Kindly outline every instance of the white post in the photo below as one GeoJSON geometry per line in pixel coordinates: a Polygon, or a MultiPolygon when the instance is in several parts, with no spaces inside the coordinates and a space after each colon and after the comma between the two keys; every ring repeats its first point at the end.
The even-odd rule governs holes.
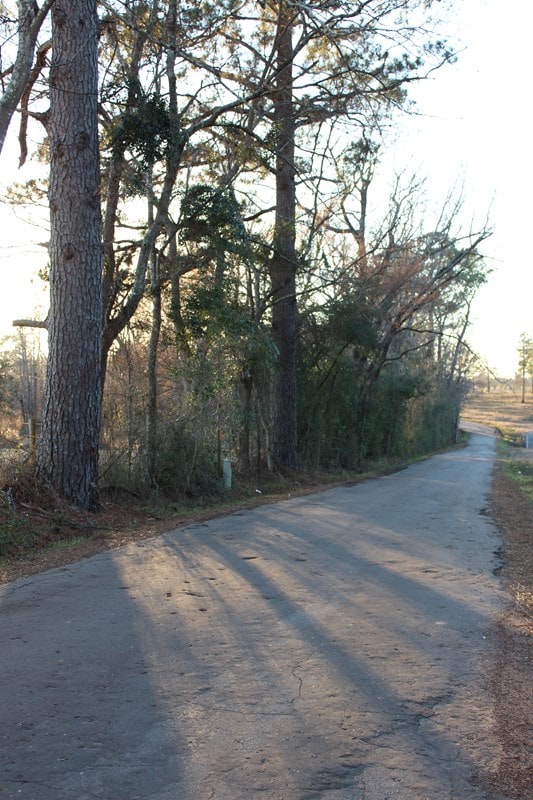
{"type": "Polygon", "coordinates": [[[223,484],[225,489],[231,489],[232,483],[232,464],[230,458],[223,458],[223,484]]]}

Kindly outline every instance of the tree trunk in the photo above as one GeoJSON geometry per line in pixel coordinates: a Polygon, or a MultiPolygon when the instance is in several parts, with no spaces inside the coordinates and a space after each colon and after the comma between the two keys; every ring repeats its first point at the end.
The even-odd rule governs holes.
{"type": "MultiPolygon", "coordinates": [[[[158,395],[157,372],[157,361],[161,324],[161,291],[158,278],[156,283],[151,282],[152,300],[152,319],[148,350],[147,371],[148,393],[146,415],[146,484],[150,487],[156,487],[157,436],[158,432],[158,395]]],[[[157,257],[154,253],[154,262],[157,262],[157,257]]]]}
{"type": "Polygon", "coordinates": [[[251,468],[251,429],[253,417],[253,387],[254,385],[252,373],[248,367],[244,365],[241,371],[240,388],[240,394],[242,414],[242,420],[239,433],[239,456],[238,463],[239,471],[248,474],[251,468]]]}
{"type": "Polygon", "coordinates": [[[276,50],[278,73],[276,91],[274,97],[274,121],[276,136],[276,209],[273,254],[270,264],[270,274],[273,299],[272,322],[272,336],[279,352],[278,363],[273,376],[272,413],[272,453],[275,464],[292,468],[296,467],[297,456],[296,381],[296,315],[295,198],[295,130],[293,104],[293,12],[286,2],[280,2],[279,11],[276,50]]]}
{"type": "Polygon", "coordinates": [[[49,353],[45,390],[41,439],[38,453],[37,474],[52,485],[55,490],[81,508],[95,510],[98,506],[98,452],[101,406],[102,244],[99,186],[99,161],[97,115],[98,85],[98,26],[96,0],[55,0],[52,13],[53,50],[50,74],[50,186],[49,193],[51,226],[50,267],[49,353]]]}
{"type": "MultiPolygon", "coordinates": [[[[147,397],[146,420],[146,469],[145,480],[148,487],[156,487],[156,469],[158,418],[158,395],[157,372],[158,349],[160,337],[162,313],[161,302],[161,288],[159,256],[154,247],[149,263],[150,283],[150,293],[152,305],[152,314],[150,335],[148,344],[147,365],[147,397]]],[[[148,224],[153,223],[153,208],[151,199],[149,199],[148,224]]]]}

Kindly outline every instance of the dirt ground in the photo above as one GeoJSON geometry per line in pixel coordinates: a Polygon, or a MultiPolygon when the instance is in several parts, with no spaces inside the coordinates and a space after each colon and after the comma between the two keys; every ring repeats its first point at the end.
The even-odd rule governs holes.
{"type": "MultiPolygon", "coordinates": [[[[494,696],[496,716],[502,747],[502,760],[490,779],[498,789],[514,800],[529,800],[533,795],[533,672],[533,512],[532,505],[517,484],[506,475],[505,469],[508,459],[533,461],[533,451],[513,447],[501,449],[493,480],[490,512],[502,534],[501,575],[508,588],[512,601],[496,623],[492,632],[496,649],[496,658],[492,673],[490,689],[494,696]]],[[[209,518],[225,512],[219,509],[189,512],[159,519],[152,516],[130,498],[108,499],[100,513],[89,517],[72,509],[61,509],[61,518],[35,505],[34,499],[18,499],[17,506],[27,525],[40,530],[39,548],[21,557],[0,561],[0,584],[66,564],[138,539],[151,537],[190,521],[209,518]]],[[[528,407],[502,411],[503,406],[492,398],[485,397],[470,402],[465,411],[465,419],[490,425],[515,437],[526,431],[533,431],[533,400],[528,407]]],[[[327,488],[311,481],[304,485],[290,487],[291,495],[310,493],[327,488]]],[[[284,498],[278,494],[270,498],[264,495],[243,502],[246,507],[284,498]]],[[[237,510],[235,505],[227,511],[237,510]]]]}
{"type": "Polygon", "coordinates": [[[515,482],[505,475],[504,464],[501,460],[496,469],[492,488],[491,511],[502,535],[502,576],[508,586],[513,601],[494,627],[497,656],[492,675],[491,687],[495,700],[495,708],[500,737],[503,743],[501,763],[491,779],[512,798],[533,798],[533,580],[533,506],[522,493],[515,482]]]}
{"type": "Polygon", "coordinates": [[[533,431],[533,397],[524,404],[505,393],[476,394],[470,398],[464,411],[464,419],[494,427],[502,438],[520,446],[501,446],[493,478],[490,511],[502,535],[501,575],[507,586],[512,600],[507,609],[496,622],[493,632],[497,654],[490,687],[494,697],[497,723],[502,744],[502,756],[498,769],[492,776],[493,783],[512,799],[527,800],[533,796],[533,505],[517,483],[506,474],[507,464],[533,464],[533,450],[527,450],[522,446],[524,434],[533,431]]]}

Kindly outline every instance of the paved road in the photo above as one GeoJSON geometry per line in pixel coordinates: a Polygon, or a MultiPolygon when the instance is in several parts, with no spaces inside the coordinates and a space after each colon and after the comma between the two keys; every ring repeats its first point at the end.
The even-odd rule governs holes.
{"type": "Polygon", "coordinates": [[[0,799],[5,800],[311,800],[473,800],[498,797],[485,792],[481,778],[499,761],[492,706],[485,684],[491,667],[490,623],[507,598],[493,572],[499,535],[486,510],[495,445],[492,436],[475,434],[467,448],[437,456],[391,476],[270,505],[189,527],[7,585],[0,594],[0,799]]]}

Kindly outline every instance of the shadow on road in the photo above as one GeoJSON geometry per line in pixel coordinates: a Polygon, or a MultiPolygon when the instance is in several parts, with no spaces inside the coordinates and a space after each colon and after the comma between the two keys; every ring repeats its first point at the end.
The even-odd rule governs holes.
{"type": "Polygon", "coordinates": [[[7,587],[3,593],[2,770],[5,798],[65,799],[246,800],[258,794],[270,800],[384,800],[387,796],[406,800],[479,800],[486,796],[475,781],[497,756],[490,706],[483,684],[488,646],[486,631],[501,600],[492,570],[497,533],[483,511],[490,478],[491,444],[475,436],[473,445],[381,479],[243,512],[194,526],[7,587]]]}

